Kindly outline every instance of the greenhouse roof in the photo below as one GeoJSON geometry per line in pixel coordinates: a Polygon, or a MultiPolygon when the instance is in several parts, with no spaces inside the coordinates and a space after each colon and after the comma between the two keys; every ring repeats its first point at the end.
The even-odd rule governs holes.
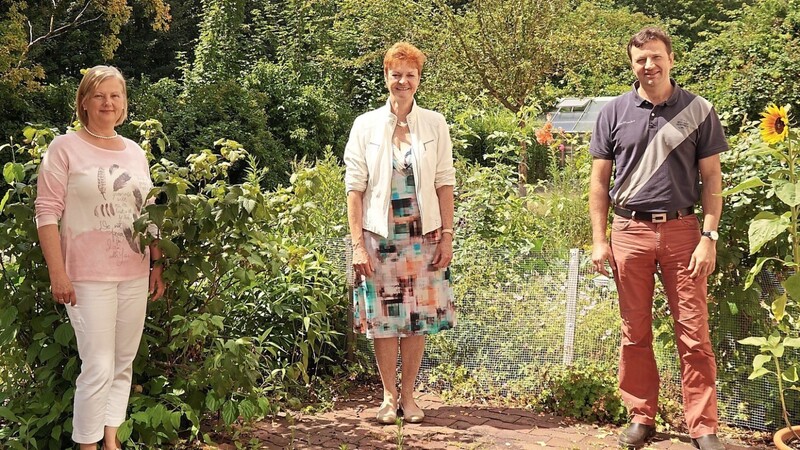
{"type": "Polygon", "coordinates": [[[599,113],[603,106],[615,98],[610,96],[604,96],[602,97],[568,98],[563,98],[556,104],[555,109],[549,113],[554,129],[560,128],[569,133],[591,132],[599,113]]]}

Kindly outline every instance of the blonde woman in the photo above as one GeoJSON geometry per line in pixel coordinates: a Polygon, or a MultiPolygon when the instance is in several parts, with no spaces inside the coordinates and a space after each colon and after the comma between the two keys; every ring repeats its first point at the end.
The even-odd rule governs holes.
{"type": "Polygon", "coordinates": [[[401,413],[407,422],[418,423],[423,421],[424,413],[415,402],[413,393],[424,350],[425,336],[455,326],[455,312],[448,268],[452,257],[454,184],[455,178],[449,129],[442,114],[416,106],[415,97],[426,56],[410,43],[400,42],[389,48],[384,59],[384,74],[389,96],[387,105],[359,116],[353,126],[345,152],[348,216],[353,248],[353,266],[356,282],[354,293],[355,329],[374,340],[374,349],[383,387],[383,401],[376,415],[378,423],[392,425],[401,413]],[[398,348],[402,362],[402,384],[398,394],[396,379],[398,348]]]}
{"type": "Polygon", "coordinates": [[[142,250],[133,230],[133,223],[139,216],[152,185],[145,153],[136,143],[117,134],[115,130],[127,117],[127,96],[125,79],[115,67],[96,66],[86,72],[78,88],[75,107],[82,129],[55,138],[44,155],[38,178],[38,195],[35,203],[38,234],[50,276],[52,295],[56,302],[65,306],[76,336],[81,365],[74,396],[73,425],[72,437],[82,450],[95,449],[101,440],[105,449],[121,448],[115,432],[125,419],[131,385],[132,365],[143,332],[148,292],[153,300],[162,296],[165,289],[161,265],[151,263],[162,256],[155,243],[142,250]]]}

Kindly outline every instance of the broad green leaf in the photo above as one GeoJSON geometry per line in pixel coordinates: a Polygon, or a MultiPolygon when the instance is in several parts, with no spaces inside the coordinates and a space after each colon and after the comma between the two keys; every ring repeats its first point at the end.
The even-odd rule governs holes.
{"type": "Polygon", "coordinates": [[[4,406],[0,406],[0,418],[2,418],[12,422],[16,422],[19,420],[12,410],[9,408],[4,406]]]}
{"type": "Polygon", "coordinates": [[[270,412],[271,408],[271,407],[270,403],[268,399],[264,397],[259,397],[257,401],[259,409],[261,413],[261,415],[266,415],[270,412]]]}
{"type": "Polygon", "coordinates": [[[6,327],[1,329],[0,330],[0,347],[5,345],[11,342],[16,338],[17,334],[17,327],[6,327]]]}
{"type": "Polygon", "coordinates": [[[784,380],[792,383],[796,383],[798,380],[798,376],[797,367],[795,366],[791,366],[791,367],[783,371],[782,376],[784,380]]]}
{"type": "Polygon", "coordinates": [[[68,346],[74,334],[72,327],[69,323],[63,323],[57,327],[54,333],[54,338],[57,343],[64,347],[68,346]]]}
{"type": "Polygon", "coordinates": [[[177,258],[180,252],[179,247],[169,239],[165,238],[161,238],[158,245],[160,249],[162,249],[165,255],[169,258],[177,258]]]}
{"type": "Polygon", "coordinates": [[[736,186],[730,189],[724,191],[719,194],[722,196],[726,196],[734,194],[745,190],[768,185],[762,181],[759,177],[752,177],[742,182],[736,186]]]}
{"type": "Polygon", "coordinates": [[[146,210],[149,216],[150,220],[160,228],[163,226],[164,218],[166,213],[168,209],[167,205],[151,204],[146,207],[146,210]]]}
{"type": "Polygon", "coordinates": [[[143,411],[138,411],[130,415],[130,420],[132,420],[142,424],[149,424],[150,420],[150,416],[147,412],[143,411]]]}
{"type": "Polygon", "coordinates": [[[32,140],[36,134],[37,130],[35,127],[30,126],[26,126],[23,130],[23,134],[28,141],[32,140]]]}
{"type": "Polygon", "coordinates": [[[755,254],[767,243],[771,241],[790,227],[789,219],[784,216],[778,216],[771,212],[760,212],[750,224],[748,232],[749,244],[749,250],[750,254],[755,254]]]}
{"type": "Polygon", "coordinates": [[[773,301],[771,305],[771,310],[775,318],[775,320],[779,322],[783,320],[785,313],[786,306],[787,302],[787,298],[786,294],[782,294],[773,301]]]}
{"type": "Polygon", "coordinates": [[[17,317],[18,313],[18,309],[13,306],[7,306],[0,314],[0,326],[5,327],[10,326],[14,322],[17,317]]]}
{"type": "Polygon", "coordinates": [[[800,274],[796,273],[785,280],[783,283],[784,288],[791,299],[800,300],[800,274]]]}
{"type": "Polygon", "coordinates": [[[256,412],[256,408],[250,400],[244,399],[239,405],[239,411],[242,416],[247,420],[251,419],[255,416],[256,412]]]}
{"type": "Polygon", "coordinates": [[[783,343],[785,347],[800,348],[800,338],[797,338],[787,337],[784,341],[783,343]]]}
{"type": "Polygon", "coordinates": [[[3,210],[5,205],[10,197],[11,191],[9,190],[8,189],[5,193],[5,194],[0,202],[0,212],[1,214],[3,210]]]}
{"type": "Polygon", "coordinates": [[[773,372],[770,371],[762,367],[760,368],[755,370],[749,375],[748,379],[751,380],[758,378],[762,376],[773,372]]]}
{"type": "Polygon", "coordinates": [[[749,337],[738,341],[738,343],[743,344],[741,345],[760,346],[764,345],[767,343],[767,339],[763,337],[749,337]]]}
{"type": "Polygon", "coordinates": [[[5,180],[8,184],[12,184],[15,182],[20,182],[24,180],[25,175],[24,166],[19,163],[7,162],[3,168],[3,175],[5,180]]]}
{"type": "Polygon", "coordinates": [[[45,362],[54,357],[60,352],[59,346],[55,345],[50,345],[44,348],[43,348],[39,356],[41,361],[45,362]]]}
{"type": "Polygon", "coordinates": [[[209,411],[217,411],[222,404],[222,400],[217,399],[213,392],[209,392],[206,396],[205,403],[209,411]]]}
{"type": "Polygon", "coordinates": [[[756,276],[760,273],[764,264],[765,263],[770,260],[779,260],[778,258],[772,257],[759,257],[754,265],[750,270],[746,278],[746,281],[744,287],[745,290],[749,288],[754,281],[756,276]]]}
{"type": "Polygon", "coordinates": [[[222,416],[225,424],[230,425],[237,419],[236,407],[233,401],[229,400],[224,403],[222,410],[222,416]]]}
{"type": "Polygon", "coordinates": [[[754,370],[761,368],[765,363],[771,360],[771,358],[769,355],[759,354],[761,355],[756,355],[753,361],[752,365],[754,370]]]}
{"type": "Polygon", "coordinates": [[[132,424],[132,419],[128,419],[122,423],[119,427],[117,431],[117,438],[123,443],[127,441],[130,437],[133,429],[132,424]]]}
{"type": "Polygon", "coordinates": [[[783,181],[775,190],[777,197],[790,207],[800,204],[800,184],[793,184],[787,181],[783,181]]]}

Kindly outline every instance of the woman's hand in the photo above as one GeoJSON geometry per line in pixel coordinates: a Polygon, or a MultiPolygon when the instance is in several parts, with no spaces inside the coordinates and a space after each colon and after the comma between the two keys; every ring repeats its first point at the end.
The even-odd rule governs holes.
{"type": "Polygon", "coordinates": [[[353,244],[353,268],[356,282],[360,281],[362,275],[367,276],[371,276],[375,271],[368,253],[362,241],[353,244]]]}
{"type": "Polygon", "coordinates": [[[162,297],[166,289],[166,285],[163,279],[163,267],[160,263],[154,265],[150,272],[149,281],[149,293],[151,297],[151,301],[155,301],[162,297]]]}
{"type": "Polygon", "coordinates": [[[52,295],[56,303],[75,306],[77,301],[74,289],[70,279],[65,272],[60,272],[62,273],[50,274],[52,295]]]}
{"type": "Polygon", "coordinates": [[[435,250],[432,263],[436,268],[441,269],[448,267],[452,259],[453,250],[452,249],[452,235],[449,233],[442,233],[441,238],[435,250]]]}

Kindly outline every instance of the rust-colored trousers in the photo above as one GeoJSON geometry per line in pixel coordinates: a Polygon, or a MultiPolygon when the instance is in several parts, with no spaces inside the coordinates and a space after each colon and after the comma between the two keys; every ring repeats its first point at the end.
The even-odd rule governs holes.
{"type": "Polygon", "coordinates": [[[653,351],[652,315],[655,274],[660,271],[663,285],[667,295],[669,308],[675,322],[675,333],[681,368],[684,411],[691,438],[717,432],[718,422],[716,387],[716,364],[709,337],[707,297],[707,277],[690,279],[688,267],[693,252],[701,239],[698,219],[694,214],[660,223],[641,221],[615,216],[612,226],[611,245],[616,267],[614,275],[619,295],[620,312],[622,321],[619,378],[621,395],[634,422],[653,425],[656,416],[660,381],[653,351]]]}

